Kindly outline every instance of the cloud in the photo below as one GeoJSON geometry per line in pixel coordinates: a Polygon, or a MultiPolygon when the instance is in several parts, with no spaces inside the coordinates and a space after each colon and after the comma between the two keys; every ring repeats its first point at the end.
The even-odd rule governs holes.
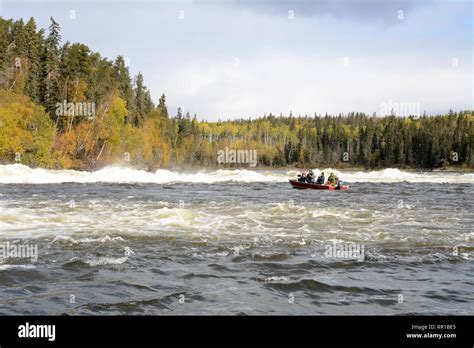
{"type": "Polygon", "coordinates": [[[381,113],[381,103],[420,103],[421,111],[434,112],[472,108],[472,3],[468,1],[409,1],[303,1],[291,2],[295,15],[294,20],[289,20],[287,5],[279,0],[253,3],[249,1],[230,0],[223,3],[219,1],[134,2],[78,2],[72,8],[69,3],[45,2],[7,2],[3,9],[13,18],[35,16],[40,26],[47,27],[51,15],[61,23],[63,40],[82,42],[112,60],[119,54],[130,59],[132,73],[142,72],[155,101],[164,92],[167,96],[170,111],[173,115],[179,105],[184,105],[185,110],[200,117],[214,120],[218,118],[257,117],[270,112],[287,114],[291,109],[294,114],[333,113],[360,111],[381,113]],[[397,18],[400,3],[404,8],[403,18],[397,18]],[[71,21],[68,13],[73,8],[77,17],[71,21]],[[181,10],[185,11],[182,21],[177,17],[181,10]],[[385,25],[395,19],[397,25],[385,25]],[[452,63],[455,57],[458,63],[455,68],[452,63]]]}
{"type": "Polygon", "coordinates": [[[291,111],[296,115],[308,115],[329,113],[334,114],[358,111],[381,114],[385,104],[415,104],[419,106],[420,111],[436,112],[445,108],[445,97],[449,95],[450,105],[455,109],[463,107],[469,98],[470,77],[461,69],[451,67],[448,62],[444,68],[434,66],[422,69],[410,59],[391,58],[381,61],[376,58],[359,58],[346,60],[342,57],[334,59],[315,56],[302,56],[274,53],[254,57],[248,61],[241,61],[239,66],[233,66],[228,60],[210,64],[197,62],[182,66],[164,81],[170,93],[169,101],[173,104],[184,105],[187,110],[205,110],[200,117],[212,120],[240,117],[258,117],[269,113],[286,115],[291,111]]]}
{"type": "MultiPolygon", "coordinates": [[[[355,21],[382,21],[388,23],[396,23],[399,15],[399,11],[403,11],[402,15],[408,14],[415,8],[428,5],[431,0],[419,1],[389,0],[385,1],[375,0],[349,0],[345,1],[331,0],[284,0],[280,1],[262,0],[251,1],[249,0],[234,0],[230,2],[235,6],[263,13],[270,13],[274,15],[287,15],[289,11],[293,11],[296,16],[324,16],[328,15],[340,19],[347,19],[355,21]]],[[[204,4],[208,1],[202,1],[204,4]]]]}

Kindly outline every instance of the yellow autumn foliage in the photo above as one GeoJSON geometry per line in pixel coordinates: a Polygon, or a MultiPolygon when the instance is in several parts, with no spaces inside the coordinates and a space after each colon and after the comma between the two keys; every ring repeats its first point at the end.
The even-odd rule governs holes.
{"type": "Polygon", "coordinates": [[[48,115],[42,107],[32,102],[29,97],[4,90],[0,90],[0,162],[8,163],[17,162],[33,166],[49,166],[53,164],[53,159],[51,154],[51,150],[55,137],[55,128],[48,115]]]}

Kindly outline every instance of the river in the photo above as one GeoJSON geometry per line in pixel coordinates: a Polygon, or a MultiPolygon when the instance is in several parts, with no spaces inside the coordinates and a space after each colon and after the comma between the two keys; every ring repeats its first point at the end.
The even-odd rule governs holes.
{"type": "Polygon", "coordinates": [[[366,172],[339,172],[340,177],[351,188],[347,191],[294,190],[286,181],[297,174],[293,171],[211,170],[178,172],[165,170],[149,173],[129,168],[108,167],[96,172],[61,171],[33,169],[18,164],[0,166],[0,247],[4,255],[0,259],[0,314],[67,315],[184,315],[261,314],[265,315],[462,314],[474,315],[474,173],[407,172],[394,169],[366,172]],[[28,257],[11,254],[21,246],[36,247],[37,255],[28,257]]]}

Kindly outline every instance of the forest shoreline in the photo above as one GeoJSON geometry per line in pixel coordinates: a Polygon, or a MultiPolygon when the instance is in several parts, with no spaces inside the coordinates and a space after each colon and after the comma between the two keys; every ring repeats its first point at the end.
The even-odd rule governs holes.
{"type": "Polygon", "coordinates": [[[332,164],[313,164],[306,166],[272,166],[262,165],[254,167],[250,166],[241,166],[219,165],[211,166],[189,165],[172,165],[161,167],[157,167],[149,168],[145,166],[135,165],[128,165],[122,162],[111,163],[93,167],[55,167],[33,166],[17,162],[13,163],[4,163],[0,162],[0,165],[8,165],[19,164],[24,165],[32,169],[57,170],[71,170],[83,172],[93,172],[98,171],[107,167],[115,167],[130,168],[136,170],[142,170],[149,173],[153,173],[159,170],[181,171],[226,170],[240,170],[263,171],[270,171],[275,170],[288,171],[293,170],[302,172],[311,169],[318,169],[322,170],[330,168],[342,172],[354,172],[359,171],[363,172],[380,171],[387,169],[396,169],[407,172],[430,172],[463,173],[474,173],[474,168],[465,165],[457,166],[447,166],[440,168],[431,168],[400,166],[381,166],[370,168],[362,166],[356,166],[350,165],[344,166],[332,164]]]}
{"type": "Polygon", "coordinates": [[[443,114],[430,115],[417,113],[409,115],[395,111],[368,114],[356,111],[331,115],[320,113],[293,115],[292,111],[278,115],[271,113],[253,117],[213,121],[206,120],[214,115],[193,115],[179,107],[175,113],[168,110],[164,92],[155,105],[141,73],[133,77],[122,55],[111,61],[81,43],[62,42],[59,24],[52,18],[48,30],[38,29],[34,17],[26,21],[0,18],[0,163],[21,163],[34,168],[67,169],[91,171],[114,165],[128,166],[152,172],[161,168],[180,170],[188,168],[193,170],[242,168],[262,170],[306,170],[310,167],[333,168],[340,170],[380,170],[388,168],[417,171],[445,170],[474,171],[474,116],[472,110],[450,110],[443,114]]]}
{"type": "MultiPolygon", "coordinates": [[[[468,173],[474,173],[474,168],[456,166],[456,167],[451,166],[444,168],[433,168],[411,167],[401,167],[393,166],[369,168],[354,166],[345,166],[325,164],[317,164],[313,165],[309,165],[305,167],[299,166],[280,166],[276,167],[272,166],[265,166],[249,167],[251,166],[234,167],[216,166],[212,167],[190,166],[185,167],[177,166],[172,166],[168,168],[158,168],[161,169],[165,169],[174,171],[183,170],[187,171],[188,170],[239,170],[265,171],[276,170],[287,170],[304,171],[316,168],[322,170],[329,168],[340,171],[352,172],[359,171],[369,172],[370,171],[381,171],[387,169],[396,169],[407,172],[445,172],[468,173]]],[[[154,172],[152,169],[150,172],[154,172]]]]}

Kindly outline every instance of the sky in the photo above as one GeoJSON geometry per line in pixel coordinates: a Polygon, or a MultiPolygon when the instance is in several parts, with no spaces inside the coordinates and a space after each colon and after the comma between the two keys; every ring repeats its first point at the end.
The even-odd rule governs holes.
{"type": "Polygon", "coordinates": [[[175,115],[178,107],[201,119],[211,120],[260,117],[268,113],[288,115],[336,114],[357,111],[380,115],[391,112],[401,115],[426,112],[430,114],[446,113],[449,109],[458,110],[474,109],[473,104],[473,2],[465,0],[419,0],[405,1],[353,0],[266,0],[219,0],[143,1],[85,0],[80,1],[28,0],[0,0],[0,15],[4,18],[27,19],[33,15],[39,27],[47,28],[52,15],[60,25],[63,41],[82,42],[111,60],[120,55],[125,57],[132,74],[141,72],[155,102],[165,92],[170,115],[175,115]]]}

